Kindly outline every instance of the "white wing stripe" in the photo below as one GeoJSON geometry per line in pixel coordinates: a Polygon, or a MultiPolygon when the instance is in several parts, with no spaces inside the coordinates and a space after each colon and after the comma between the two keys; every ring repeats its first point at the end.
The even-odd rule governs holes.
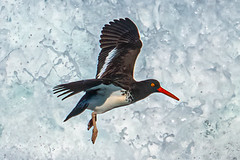
{"type": "Polygon", "coordinates": [[[109,53],[105,60],[104,64],[99,73],[97,76],[97,79],[99,79],[106,70],[109,64],[116,54],[117,52],[116,48],[115,48],[110,52],[109,53]]]}

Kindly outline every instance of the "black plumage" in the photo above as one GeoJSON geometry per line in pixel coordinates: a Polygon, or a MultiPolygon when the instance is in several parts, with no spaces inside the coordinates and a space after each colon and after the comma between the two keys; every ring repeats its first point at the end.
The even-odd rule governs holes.
{"type": "Polygon", "coordinates": [[[100,46],[102,49],[99,55],[98,60],[97,73],[96,77],[97,79],[102,78],[119,79],[119,77],[127,77],[128,79],[132,79],[133,77],[133,72],[136,59],[141,49],[142,45],[138,31],[137,27],[136,26],[130,19],[126,18],[127,19],[123,19],[115,20],[104,26],[101,33],[102,33],[100,41],[100,46]],[[106,64],[106,59],[113,50],[115,50],[114,56],[109,63],[103,74],[100,75],[102,68],[103,70],[103,65],[106,64]]]}

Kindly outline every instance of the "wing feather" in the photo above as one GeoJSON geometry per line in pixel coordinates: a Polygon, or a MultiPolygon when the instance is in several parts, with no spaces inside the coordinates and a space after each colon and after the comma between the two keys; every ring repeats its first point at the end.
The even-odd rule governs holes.
{"type": "Polygon", "coordinates": [[[55,87],[53,89],[54,94],[63,92],[56,97],[60,97],[64,95],[66,96],[61,100],[63,100],[69,97],[82,91],[85,91],[91,88],[99,85],[106,82],[103,81],[105,80],[99,79],[89,79],[87,80],[83,80],[69,83],[65,84],[62,84],[55,87]],[[68,94],[69,93],[71,94],[68,94]]]}
{"type": "Polygon", "coordinates": [[[129,77],[133,79],[133,73],[135,61],[139,53],[142,46],[142,42],[141,42],[138,30],[136,26],[129,18],[124,18],[126,19],[121,19],[110,22],[104,26],[101,32],[102,33],[100,41],[100,46],[102,49],[99,55],[98,60],[97,73],[96,78],[99,79],[103,78],[114,79],[120,75],[129,77]]]}

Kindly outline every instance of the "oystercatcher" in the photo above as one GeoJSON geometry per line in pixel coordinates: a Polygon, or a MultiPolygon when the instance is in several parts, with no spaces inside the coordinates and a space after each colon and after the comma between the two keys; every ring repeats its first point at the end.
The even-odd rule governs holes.
{"type": "Polygon", "coordinates": [[[58,97],[65,95],[62,99],[63,100],[84,90],[85,94],[66,118],[64,122],[68,120],[68,119],[81,113],[86,109],[93,110],[91,119],[88,124],[88,131],[93,125],[92,140],[94,145],[98,131],[96,126],[97,114],[100,114],[115,108],[131,104],[144,98],[156,92],[165,94],[177,100],[180,100],[176,96],[162,88],[157,80],[153,79],[150,79],[142,81],[136,81],[133,76],[134,67],[136,59],[141,49],[142,45],[137,27],[129,18],[128,18],[111,21],[102,28],[100,43],[101,51],[98,58],[97,73],[95,79],[88,79],[60,85],[54,87],[54,94],[62,92],[58,97]]]}

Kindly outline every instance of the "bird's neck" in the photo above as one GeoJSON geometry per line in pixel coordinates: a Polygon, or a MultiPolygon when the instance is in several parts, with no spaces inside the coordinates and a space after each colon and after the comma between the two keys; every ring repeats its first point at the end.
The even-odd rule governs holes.
{"type": "Polygon", "coordinates": [[[145,98],[151,94],[153,92],[151,92],[145,87],[146,83],[145,85],[144,81],[138,81],[140,82],[136,82],[133,86],[131,90],[132,95],[134,99],[134,101],[138,101],[145,98]]]}

